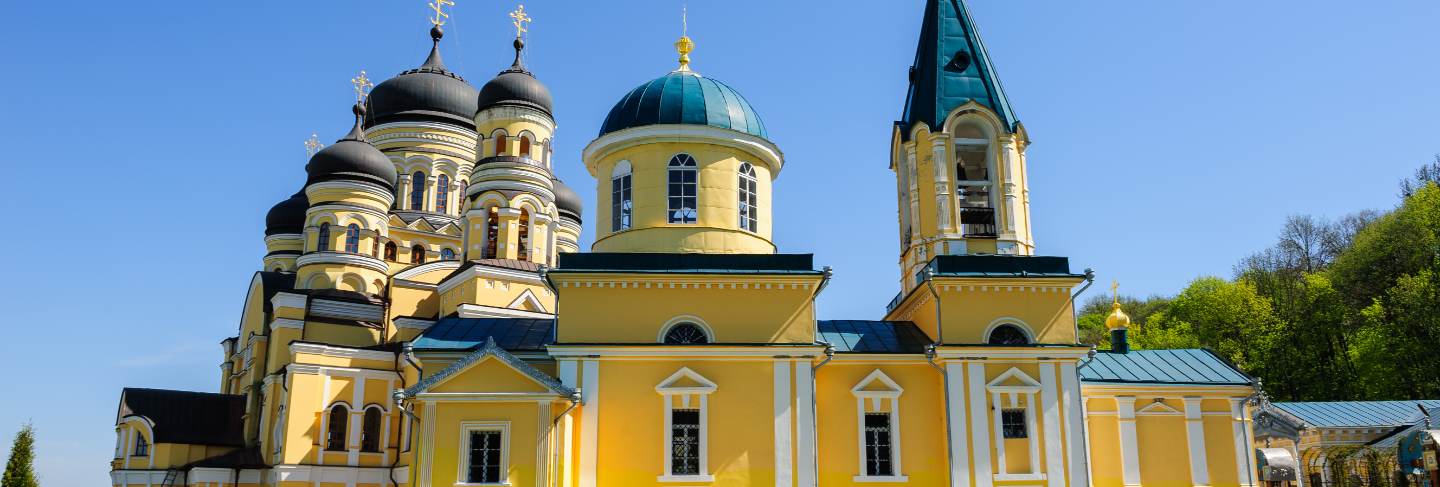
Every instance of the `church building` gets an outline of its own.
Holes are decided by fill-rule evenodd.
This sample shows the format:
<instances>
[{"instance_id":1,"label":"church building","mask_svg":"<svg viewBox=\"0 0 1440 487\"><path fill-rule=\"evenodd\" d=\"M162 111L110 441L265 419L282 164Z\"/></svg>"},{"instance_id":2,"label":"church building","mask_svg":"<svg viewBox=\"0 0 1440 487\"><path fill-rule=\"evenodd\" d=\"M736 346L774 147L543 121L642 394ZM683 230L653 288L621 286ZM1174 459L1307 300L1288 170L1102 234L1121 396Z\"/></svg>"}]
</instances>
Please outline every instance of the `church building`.
<instances>
[{"instance_id":1,"label":"church building","mask_svg":"<svg viewBox=\"0 0 1440 487\"><path fill-rule=\"evenodd\" d=\"M472 486L620 487L651 486L1251 487L1257 482L1250 416L1259 383L1207 350L1129 350L1127 317L1117 303L1109 319L1114 349L1098 351L1079 343L1074 300L1092 284L1093 273L1075 271L1066 257L1045 256L1030 219L1029 144L964 0L914 1L924 11L907 93L880 94L904 103L890 134L888 163L896 180L898 262L894 293L874 296L878 319L820 320L814 306L833 274L805 253L789 253L772 239L773 186L787 163L759 114L739 91L690 64L694 41L680 37L678 66L621 94L580 157L596 188L596 201L586 202L555 176L555 164L574 164L575 154L554 153L555 107L540 67L522 62L527 13L514 11L514 53L497 45L492 58L500 73L476 85L447 67L439 51L447 1L437 1L428 58L370 89L362 72L350 133L325 148L313 143L302 186L265 215L264 255L251 281L235 335L224 339L216 393L126 388L118 398L113 486L291 487ZM579 245L584 218L596 233L588 252Z\"/></svg>"}]
</instances>

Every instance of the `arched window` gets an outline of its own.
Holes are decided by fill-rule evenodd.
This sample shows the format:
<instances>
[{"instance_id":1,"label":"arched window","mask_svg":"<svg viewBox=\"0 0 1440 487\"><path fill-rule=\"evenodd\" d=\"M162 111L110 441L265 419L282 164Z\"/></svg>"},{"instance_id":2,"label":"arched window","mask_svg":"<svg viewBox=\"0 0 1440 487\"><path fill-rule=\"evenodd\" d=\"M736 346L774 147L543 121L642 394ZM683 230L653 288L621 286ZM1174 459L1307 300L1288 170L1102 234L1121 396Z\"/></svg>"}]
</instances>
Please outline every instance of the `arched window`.
<instances>
[{"instance_id":1,"label":"arched window","mask_svg":"<svg viewBox=\"0 0 1440 487\"><path fill-rule=\"evenodd\" d=\"M345 241L345 252L350 253L358 253L360 236L360 229L357 224L353 224L347 225Z\"/></svg>"},{"instance_id":2,"label":"arched window","mask_svg":"<svg viewBox=\"0 0 1440 487\"><path fill-rule=\"evenodd\" d=\"M520 141L520 147L519 154L521 157L530 158L531 142L529 138L521 136Z\"/></svg>"},{"instance_id":3,"label":"arched window","mask_svg":"<svg viewBox=\"0 0 1440 487\"><path fill-rule=\"evenodd\" d=\"M486 242L484 250L481 258L490 259L496 258L498 250L498 240L499 226L498 207L491 207L488 212L486 231Z\"/></svg>"},{"instance_id":4,"label":"arched window","mask_svg":"<svg viewBox=\"0 0 1440 487\"><path fill-rule=\"evenodd\" d=\"M987 343L991 345L1028 345L1030 340L1027 334L1017 326L1010 324L1003 324L993 329L987 339Z\"/></svg>"},{"instance_id":5,"label":"arched window","mask_svg":"<svg viewBox=\"0 0 1440 487\"><path fill-rule=\"evenodd\" d=\"M530 252L530 234L529 230L530 214L527 208L522 208L519 221L518 236L518 243L519 247L517 257L520 260L529 260Z\"/></svg>"},{"instance_id":6,"label":"arched window","mask_svg":"<svg viewBox=\"0 0 1440 487\"><path fill-rule=\"evenodd\" d=\"M690 224L696 223L698 215L697 208L697 166L695 160L689 154L676 154L668 163L668 223Z\"/></svg>"},{"instance_id":7,"label":"arched window","mask_svg":"<svg viewBox=\"0 0 1440 487\"><path fill-rule=\"evenodd\" d=\"M411 175L410 202L410 210L423 210L423 202L426 179L424 172L417 171Z\"/></svg>"},{"instance_id":8,"label":"arched window","mask_svg":"<svg viewBox=\"0 0 1440 487\"><path fill-rule=\"evenodd\" d=\"M757 188L755 172L752 165L748 163L741 163L738 176L739 223L742 230L754 232L758 231Z\"/></svg>"},{"instance_id":9,"label":"arched window","mask_svg":"<svg viewBox=\"0 0 1440 487\"><path fill-rule=\"evenodd\" d=\"M380 258L381 240L380 236L377 231L372 238L372 247L370 255L375 258Z\"/></svg>"},{"instance_id":10,"label":"arched window","mask_svg":"<svg viewBox=\"0 0 1440 487\"><path fill-rule=\"evenodd\" d=\"M437 177L437 183L435 191L435 198L436 212L442 213L446 213L448 209L448 201L450 190L450 181L447 175L442 174Z\"/></svg>"},{"instance_id":11,"label":"arched window","mask_svg":"<svg viewBox=\"0 0 1440 487\"><path fill-rule=\"evenodd\" d=\"M447 248L441 249L440 256L441 260L449 261L450 260L454 260L455 254L454 250Z\"/></svg>"},{"instance_id":12,"label":"arched window","mask_svg":"<svg viewBox=\"0 0 1440 487\"><path fill-rule=\"evenodd\" d=\"M330 227L329 223L322 223L319 228L317 239L316 250L322 252L330 250Z\"/></svg>"},{"instance_id":13,"label":"arched window","mask_svg":"<svg viewBox=\"0 0 1440 487\"><path fill-rule=\"evenodd\" d=\"M380 433L382 418L382 413L380 408L376 407L368 407L363 415L361 442L361 450L365 452L380 452Z\"/></svg>"},{"instance_id":14,"label":"arched window","mask_svg":"<svg viewBox=\"0 0 1440 487\"><path fill-rule=\"evenodd\" d=\"M349 412L345 405L341 404L333 405L328 415L327 427L327 435L326 450L335 451L342 451L346 450L346 430L348 426Z\"/></svg>"},{"instance_id":15,"label":"arched window","mask_svg":"<svg viewBox=\"0 0 1440 487\"><path fill-rule=\"evenodd\" d=\"M503 155L507 152L508 144L507 136L502 133L495 136L495 141L494 143L495 151L494 155Z\"/></svg>"},{"instance_id":16,"label":"arched window","mask_svg":"<svg viewBox=\"0 0 1440 487\"><path fill-rule=\"evenodd\" d=\"M622 161L617 164L612 173L611 215L612 223L612 232L631 228L631 220L633 203L632 198L632 170L629 161Z\"/></svg>"},{"instance_id":17,"label":"arched window","mask_svg":"<svg viewBox=\"0 0 1440 487\"><path fill-rule=\"evenodd\" d=\"M149 444L142 435L136 430L136 440L132 456L148 456L149 448Z\"/></svg>"},{"instance_id":18,"label":"arched window","mask_svg":"<svg viewBox=\"0 0 1440 487\"><path fill-rule=\"evenodd\" d=\"M989 139L980 128L972 124L962 124L955 129L955 193L958 199L958 212L963 236L992 237L996 235L994 210L990 198L993 185L990 172L989 155Z\"/></svg>"},{"instance_id":19,"label":"arched window","mask_svg":"<svg viewBox=\"0 0 1440 487\"><path fill-rule=\"evenodd\" d=\"M384 248L384 259L388 261L397 261L397 245L393 242L386 242Z\"/></svg>"},{"instance_id":20,"label":"arched window","mask_svg":"<svg viewBox=\"0 0 1440 487\"><path fill-rule=\"evenodd\" d=\"M702 328L693 323L683 322L674 325L667 331L663 339L663 343L672 345L679 344L685 345L692 344L705 344L709 343L709 338Z\"/></svg>"},{"instance_id":21,"label":"arched window","mask_svg":"<svg viewBox=\"0 0 1440 487\"><path fill-rule=\"evenodd\" d=\"M411 252L411 264L424 264L427 259L425 246L417 244L412 247Z\"/></svg>"}]
</instances>

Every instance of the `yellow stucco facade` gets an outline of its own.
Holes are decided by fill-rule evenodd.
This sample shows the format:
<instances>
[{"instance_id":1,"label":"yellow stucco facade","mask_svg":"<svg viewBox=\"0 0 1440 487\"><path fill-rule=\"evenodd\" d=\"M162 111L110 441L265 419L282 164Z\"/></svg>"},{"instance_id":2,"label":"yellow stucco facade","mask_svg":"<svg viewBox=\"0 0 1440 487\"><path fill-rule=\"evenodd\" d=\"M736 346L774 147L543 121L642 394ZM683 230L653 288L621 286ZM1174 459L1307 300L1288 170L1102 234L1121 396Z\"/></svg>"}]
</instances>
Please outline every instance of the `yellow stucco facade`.
<instances>
[{"instance_id":1,"label":"yellow stucco facade","mask_svg":"<svg viewBox=\"0 0 1440 487\"><path fill-rule=\"evenodd\" d=\"M1068 259L1038 255L1030 221L1026 151L1031 139L1007 107L982 48L957 55L942 69L917 63L905 116L891 132L890 166L896 175L900 283L881 320L824 320L814 306L832 276L809 255L778 252L773 236L774 185L786 160L747 101L730 87L689 70L690 39L680 40L681 67L625 95L578 158L596 181L595 240L589 253L579 248L583 202L553 175L555 124L549 92L522 63L518 38L514 64L477 90L439 60L439 26L426 64L379 84L357 109L352 134L312 154L303 189L267 214L264 265L248 286L236 334L223 340L218 393L125 388L116 420L112 485L292 486L335 487L512 485L549 487L906 485L968 487L1251 487L1255 482L1249 422L1253 380L1206 350L1094 350L1078 343L1074 304L1094 275L1072 272ZM925 22L976 37L963 3L927 1ZM991 91L961 96L925 78L963 75ZM920 52L949 48L929 24L922 29ZM1128 322L1116 322L1119 344Z\"/></svg>"}]
</instances>

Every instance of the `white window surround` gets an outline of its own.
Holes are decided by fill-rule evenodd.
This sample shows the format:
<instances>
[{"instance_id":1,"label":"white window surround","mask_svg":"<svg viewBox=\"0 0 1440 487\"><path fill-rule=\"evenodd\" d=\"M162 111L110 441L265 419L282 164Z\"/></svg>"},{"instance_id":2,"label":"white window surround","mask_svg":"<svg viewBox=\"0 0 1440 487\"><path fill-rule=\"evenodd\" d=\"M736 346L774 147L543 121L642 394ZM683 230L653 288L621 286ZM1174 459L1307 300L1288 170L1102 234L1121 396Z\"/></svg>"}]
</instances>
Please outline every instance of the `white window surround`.
<instances>
[{"instance_id":1,"label":"white window surround","mask_svg":"<svg viewBox=\"0 0 1440 487\"><path fill-rule=\"evenodd\" d=\"M853 482L908 482L908 476L904 475L901 462L901 446L899 406L899 398L904 390L878 368L869 374L852 388L852 393L856 398L858 467L861 471L853 478ZM874 412L888 412L891 431L891 462L893 475L885 476L873 476L865 474L866 457L865 436L865 414ZM888 400L888 410L883 406ZM881 387L871 387L877 383Z\"/></svg>"},{"instance_id":2,"label":"white window surround","mask_svg":"<svg viewBox=\"0 0 1440 487\"><path fill-rule=\"evenodd\" d=\"M462 421L460 425L460 437L457 463L458 468L455 486L506 486L511 485L508 478L510 445L509 444L511 437L509 421ZM501 454L500 465L505 471L502 481L497 483L478 483L466 482L462 480L467 478L469 467L469 446L470 434L474 431L497 431L501 433Z\"/></svg>"},{"instance_id":3,"label":"white window surround","mask_svg":"<svg viewBox=\"0 0 1440 487\"><path fill-rule=\"evenodd\" d=\"M666 336L672 328L680 324L687 323L695 325L702 330L705 334L709 343L713 344L718 342L717 338L712 327L702 319L693 315L679 315L668 320L661 326L656 339L656 343L664 343Z\"/></svg>"},{"instance_id":4,"label":"white window surround","mask_svg":"<svg viewBox=\"0 0 1440 487\"><path fill-rule=\"evenodd\" d=\"M661 394L664 405L663 412L664 427L661 448L664 460L663 473L657 477L657 482L692 483L714 481L714 476L709 473L708 463L708 396L718 388L716 384L687 367L683 367L656 386L656 391ZM691 408L698 402L699 418L699 475L672 475L672 466L671 447L673 439L672 422L674 406L678 399L682 409ZM693 383L697 385L678 385L682 380Z\"/></svg>"},{"instance_id":5,"label":"white window surround","mask_svg":"<svg viewBox=\"0 0 1440 487\"><path fill-rule=\"evenodd\" d=\"M987 326L982 336L982 342L987 342L994 331L1001 326L1008 324L1014 326L1024 333L1031 344L1038 343L1032 327L1027 323L1017 318L1008 317L1000 317L990 322Z\"/></svg>"},{"instance_id":6,"label":"white window surround","mask_svg":"<svg viewBox=\"0 0 1440 487\"><path fill-rule=\"evenodd\" d=\"M994 475L994 480L1000 481L1023 480L1029 481L1046 479L1040 467L1039 434L1036 418L1036 411L1039 406L1036 397L1043 387L1040 383L1017 368L1011 368L985 385L991 397L990 415L992 420L994 449L997 456L997 471ZM1027 432L1026 439L1029 451L1030 473L1011 473L1007 471L1005 441L1002 416L1005 409L1017 409L1022 407L1025 411ZM1018 385L1006 385L1007 382L1018 382ZM1021 395L1025 395L1023 406L1020 400Z\"/></svg>"}]
</instances>

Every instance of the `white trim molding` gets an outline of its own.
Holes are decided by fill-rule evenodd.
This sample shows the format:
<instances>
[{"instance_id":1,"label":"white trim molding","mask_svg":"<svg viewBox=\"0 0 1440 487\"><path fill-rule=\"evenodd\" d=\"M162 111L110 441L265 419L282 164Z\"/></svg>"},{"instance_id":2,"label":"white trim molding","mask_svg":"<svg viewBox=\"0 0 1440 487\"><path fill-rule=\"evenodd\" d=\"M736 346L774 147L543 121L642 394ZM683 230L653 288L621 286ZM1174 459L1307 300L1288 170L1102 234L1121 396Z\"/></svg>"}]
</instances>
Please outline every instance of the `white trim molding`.
<instances>
[{"instance_id":1,"label":"white trim molding","mask_svg":"<svg viewBox=\"0 0 1440 487\"><path fill-rule=\"evenodd\" d=\"M515 309L473 304L460 304L457 308L457 316L461 318L520 318L543 319L552 319L556 316L550 313L534 312Z\"/></svg>"},{"instance_id":2,"label":"white trim molding","mask_svg":"<svg viewBox=\"0 0 1440 487\"><path fill-rule=\"evenodd\" d=\"M639 145L661 142L688 142L718 145L743 150L756 156L770 168L772 179L779 174L783 166L784 157L782 151L774 144L764 138L738 131L705 125L681 124L655 124L621 130L606 134L591 142L582 152L582 158L594 174L594 165L602 158L614 152Z\"/></svg>"},{"instance_id":3,"label":"white trim molding","mask_svg":"<svg viewBox=\"0 0 1440 487\"><path fill-rule=\"evenodd\" d=\"M876 369L850 389L856 400L858 466L860 470L852 479L856 482L908 482L908 477L903 474L900 429L899 399L904 390L880 369ZM890 432L890 453L891 473L887 475L869 475L865 470L869 459L865 442L865 417L871 413L887 413Z\"/></svg>"},{"instance_id":4,"label":"white trim molding","mask_svg":"<svg viewBox=\"0 0 1440 487\"><path fill-rule=\"evenodd\" d=\"M1042 384L1019 369L1013 367L986 384L986 388L991 400L991 408L987 410L993 422L993 432L998 471L995 475L996 481L1019 480L1040 480L1046 478L1039 467L1040 455L1036 411L1039 407L1036 396L1043 389ZM1025 415L1026 437L1029 453L1029 472L1016 474L1009 472L1007 463L1004 430L1004 413L1006 409L1023 409ZM1006 385L1010 382L1018 382L1018 385ZM1024 402L1020 400L1023 394Z\"/></svg>"},{"instance_id":5,"label":"white trim molding","mask_svg":"<svg viewBox=\"0 0 1440 487\"><path fill-rule=\"evenodd\" d=\"M714 482L714 477L709 473L708 464L708 396L719 388L715 383L686 367L682 367L654 387L664 403L663 412L664 427L661 448L663 455L663 473L656 478L660 482ZM699 421L698 442L698 473L693 475L673 475L672 455L673 433L672 421L675 404L679 400L681 409L697 409ZM694 385L682 384L683 380Z\"/></svg>"},{"instance_id":6,"label":"white trim molding","mask_svg":"<svg viewBox=\"0 0 1440 487\"><path fill-rule=\"evenodd\" d=\"M453 485L460 486L499 486L511 485L509 478L511 429L509 421L463 421L460 423L459 448L457 452L457 482ZM471 432L485 432L488 431L499 432L501 436L501 453L500 460L501 480L497 482L469 482L467 478L469 467L469 441Z\"/></svg>"},{"instance_id":7,"label":"white trim molding","mask_svg":"<svg viewBox=\"0 0 1440 487\"><path fill-rule=\"evenodd\" d=\"M290 351L294 354L305 353L330 357L372 360L395 361L396 353L361 349L295 341L290 343Z\"/></svg>"},{"instance_id":8,"label":"white trim molding","mask_svg":"<svg viewBox=\"0 0 1440 487\"><path fill-rule=\"evenodd\" d=\"M668 320L660 327L656 340L657 343L664 343L665 337L671 329L680 324L685 323L693 324L701 329L705 333L709 343L717 343L718 340L713 328L704 320L697 316L685 314L673 317Z\"/></svg>"}]
</instances>

